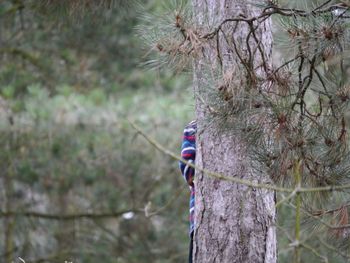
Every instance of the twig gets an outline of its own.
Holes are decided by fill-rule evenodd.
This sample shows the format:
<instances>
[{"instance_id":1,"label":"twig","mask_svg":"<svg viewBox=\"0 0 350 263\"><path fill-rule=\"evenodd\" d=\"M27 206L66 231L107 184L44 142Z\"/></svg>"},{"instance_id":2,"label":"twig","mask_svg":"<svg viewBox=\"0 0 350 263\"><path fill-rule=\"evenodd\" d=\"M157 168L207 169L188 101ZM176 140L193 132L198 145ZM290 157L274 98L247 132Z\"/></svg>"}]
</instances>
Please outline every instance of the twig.
<instances>
[{"instance_id":1,"label":"twig","mask_svg":"<svg viewBox=\"0 0 350 263\"><path fill-rule=\"evenodd\" d=\"M300 188L295 188L293 192L289 195L276 203L275 207L278 208L280 206L285 202L291 199L296 195Z\"/></svg>"},{"instance_id":2,"label":"twig","mask_svg":"<svg viewBox=\"0 0 350 263\"><path fill-rule=\"evenodd\" d=\"M212 172L194 165L194 164L183 159L179 156L175 154L161 145L155 140L143 132L141 128L140 128L133 122L132 121L128 120L131 126L143 137L153 146L160 151L176 160L180 161L184 163L190 167L194 168L198 171L202 172L207 175L211 177L215 178L245 185L251 187L255 188L259 188L278 191L283 192L291 192L294 190L290 189L276 186L272 184L261 184L246 180L234 177L230 177L223 175L219 173Z\"/></svg>"},{"instance_id":3,"label":"twig","mask_svg":"<svg viewBox=\"0 0 350 263\"><path fill-rule=\"evenodd\" d=\"M348 254L346 254L334 247L324 241L323 239L319 238L318 239L322 245L328 249L337 253L343 257L348 259L348 260L350 259L350 255Z\"/></svg>"},{"instance_id":4,"label":"twig","mask_svg":"<svg viewBox=\"0 0 350 263\"><path fill-rule=\"evenodd\" d=\"M129 209L125 210L124 210L116 212L94 213L88 213L66 214L53 214L36 212L32 212L6 211L0 211L0 218L3 217L19 217L17 216L26 217L30 217L51 220L73 220L86 218L89 219L93 219L108 218L119 217L126 213L131 212L138 213L136 212L141 212L141 210Z\"/></svg>"},{"instance_id":5,"label":"twig","mask_svg":"<svg viewBox=\"0 0 350 263\"><path fill-rule=\"evenodd\" d=\"M162 212L162 211L166 209L178 198L179 198L180 194L188 187L185 186L183 187L181 187L170 199L166 204L154 211L149 213L147 216L147 217L151 217L157 215Z\"/></svg>"},{"instance_id":6,"label":"twig","mask_svg":"<svg viewBox=\"0 0 350 263\"><path fill-rule=\"evenodd\" d=\"M286 192L291 193L296 190L294 189L277 186L273 184L264 184L256 183L252 181L242 179L235 177L231 177L223 175L219 173L212 172L197 166L192 163L187 161L183 159L160 144L157 141L146 134L136 124L130 120L127 120L133 128L153 146L160 151L174 159L180 161L193 168L211 177L236 183L248 186L248 187L265 189L270 190L274 190L280 192ZM320 187L309 187L307 188L301 187L296 191L299 193L310 193L317 192L334 191L338 191L346 189L350 189L350 184L345 184L343 185L330 186Z\"/></svg>"},{"instance_id":7,"label":"twig","mask_svg":"<svg viewBox=\"0 0 350 263\"><path fill-rule=\"evenodd\" d=\"M301 243L301 247L302 246L306 249L310 251L316 256L323 260L323 262L327 263L329 262L327 257L322 255L319 253L318 253L316 249L307 244L303 243Z\"/></svg>"},{"instance_id":8,"label":"twig","mask_svg":"<svg viewBox=\"0 0 350 263\"><path fill-rule=\"evenodd\" d=\"M296 190L296 196L295 200L296 204L295 227L295 251L294 249L295 255L295 263L300 263L301 261L300 241L301 227L301 202L302 202L300 193ZM301 186L301 161L299 160L295 162L294 168L295 186L295 190Z\"/></svg>"}]
</instances>

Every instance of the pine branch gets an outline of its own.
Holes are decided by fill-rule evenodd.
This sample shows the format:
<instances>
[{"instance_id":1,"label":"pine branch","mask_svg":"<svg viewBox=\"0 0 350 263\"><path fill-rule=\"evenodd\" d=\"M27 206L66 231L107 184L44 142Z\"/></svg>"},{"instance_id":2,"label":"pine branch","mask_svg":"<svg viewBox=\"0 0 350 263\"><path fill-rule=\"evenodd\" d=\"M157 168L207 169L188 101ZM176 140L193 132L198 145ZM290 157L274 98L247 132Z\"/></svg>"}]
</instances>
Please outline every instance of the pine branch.
<instances>
[{"instance_id":1,"label":"pine branch","mask_svg":"<svg viewBox=\"0 0 350 263\"><path fill-rule=\"evenodd\" d=\"M307 244L302 242L301 245L303 247L311 252L313 253L311 254L313 254L322 260L323 262L328 263L329 261L327 257L328 256L321 255L316 249L311 246Z\"/></svg>"},{"instance_id":2,"label":"pine branch","mask_svg":"<svg viewBox=\"0 0 350 263\"><path fill-rule=\"evenodd\" d=\"M194 165L194 164L183 159L179 156L164 147L155 140L142 131L142 129L137 126L134 122L128 120L131 126L141 135L152 145L157 149L163 153L178 161L180 161L184 163L190 167L194 168L198 171L202 172L207 175L214 178L241 184L251 187L277 191L284 192L292 192L293 190L291 189L280 187L270 184L262 184L256 183L252 181L240 179L236 177L229 177L218 173L212 172ZM349 187L350 189L350 184Z\"/></svg>"},{"instance_id":3,"label":"pine branch","mask_svg":"<svg viewBox=\"0 0 350 263\"><path fill-rule=\"evenodd\" d=\"M306 215L314 219L322 224L328 228L334 230L338 230L350 228L350 224L340 225L334 225L330 224L324 220L319 217L314 215L305 209L301 207L302 212ZM291 208L296 209L296 206L290 203L291 202L286 202L284 203L288 204Z\"/></svg>"},{"instance_id":4,"label":"pine branch","mask_svg":"<svg viewBox=\"0 0 350 263\"><path fill-rule=\"evenodd\" d=\"M350 255L345 253L344 253L338 249L324 241L323 239L319 238L318 239L323 246L329 250L335 252L345 258L349 260L350 259Z\"/></svg>"},{"instance_id":5,"label":"pine branch","mask_svg":"<svg viewBox=\"0 0 350 263\"><path fill-rule=\"evenodd\" d=\"M179 156L167 149L156 141L156 140L147 135L142 129L133 122L129 120L128 121L133 128L152 145L157 149L163 153L178 161L180 161L193 168L211 177L218 179L232 182L248 186L248 187L264 189L270 190L274 190L280 192L286 192L291 193L294 191L297 193L305 193L326 192L339 191L347 189L350 189L350 184L320 187L301 187L296 189L286 188L278 186L271 184L264 184L256 183L252 181L240 179L236 177L230 177L223 175L219 173L212 172L197 166L192 163L187 161L183 159Z\"/></svg>"}]
</instances>

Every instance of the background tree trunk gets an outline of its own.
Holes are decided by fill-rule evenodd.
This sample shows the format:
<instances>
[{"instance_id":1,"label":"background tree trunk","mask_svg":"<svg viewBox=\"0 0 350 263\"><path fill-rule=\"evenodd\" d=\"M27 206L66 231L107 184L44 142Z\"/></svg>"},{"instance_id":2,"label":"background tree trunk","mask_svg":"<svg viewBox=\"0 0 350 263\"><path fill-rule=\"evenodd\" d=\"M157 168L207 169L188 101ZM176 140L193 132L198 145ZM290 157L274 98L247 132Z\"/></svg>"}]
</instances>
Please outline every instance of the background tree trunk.
<instances>
[{"instance_id":1,"label":"background tree trunk","mask_svg":"<svg viewBox=\"0 0 350 263\"><path fill-rule=\"evenodd\" d=\"M275 221L276 221L274 192L260 189L255 189L225 181L221 181L196 172L196 200L194 262L198 263L213 262L223 263L234 262L267 262L271 263L276 262L276 236ZM228 72L234 72L240 63L231 45L228 44L221 33L219 37L220 48L205 46L204 51L205 57L197 60L194 64L194 86L196 97L196 111L198 126L196 166L231 176L265 183L270 181L268 175L253 171L242 140L226 131L219 131L218 124L206 125L209 113L207 107L203 106L203 101L200 97L201 87L207 86L208 61L213 61L218 57L217 50L221 54L223 76ZM192 0L197 22L200 28L206 28L210 31L209 27L219 23L225 19L241 15L248 17L256 15L259 10L243 0ZM239 51L243 54L247 53L246 39L249 29L247 24L242 22L235 28L235 23L228 23L223 29L228 39L234 39L238 45ZM257 38L262 40L262 45L267 55L266 59L270 61L272 43L271 20L266 20L256 32ZM252 62L256 65L261 62L258 53ZM253 41L249 41L249 45L254 48L257 44ZM218 69L219 63L209 65Z\"/></svg>"},{"instance_id":2,"label":"background tree trunk","mask_svg":"<svg viewBox=\"0 0 350 263\"><path fill-rule=\"evenodd\" d=\"M16 205L16 201L14 195L14 164L12 158L6 158L8 165L4 171L2 171L1 175L4 179L4 190L5 194L4 199L4 205L5 211L10 211L15 209ZM12 263L14 259L14 254L16 249L15 244L15 218L5 218L3 222L4 232L4 257L6 263ZM14 145L13 140L14 142L14 136L12 136L7 145L6 150L10 149Z\"/></svg>"}]
</instances>

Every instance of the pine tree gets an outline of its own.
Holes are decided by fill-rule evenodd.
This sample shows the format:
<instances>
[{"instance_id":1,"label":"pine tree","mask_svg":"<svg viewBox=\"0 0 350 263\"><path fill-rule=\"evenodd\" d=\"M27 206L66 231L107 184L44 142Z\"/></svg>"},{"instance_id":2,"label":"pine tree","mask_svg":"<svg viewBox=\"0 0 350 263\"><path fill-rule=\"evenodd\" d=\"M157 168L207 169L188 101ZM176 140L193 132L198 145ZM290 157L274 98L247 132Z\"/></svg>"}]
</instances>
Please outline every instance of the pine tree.
<instances>
[{"instance_id":1,"label":"pine tree","mask_svg":"<svg viewBox=\"0 0 350 263\"><path fill-rule=\"evenodd\" d=\"M236 177L264 183L269 182L267 174L263 172L259 173L253 169L250 158L246 151L246 143L240 134L233 135L230 130L220 126L225 123L215 121L208 125L207 120L212 114L206 105L198 98L203 97L206 102L214 99L207 93L207 89L216 89L221 100L220 104L231 104L233 98L239 91L239 85L245 85L245 79L240 77L241 67L238 55L249 58L249 49L255 50L262 48L255 55L251 55L248 67L252 70L251 74L262 77L266 74L260 66L262 62L270 64L272 39L271 30L271 22L268 18L255 33L255 37L263 40L258 45L252 37L247 46L246 42L251 27L256 27L257 23L240 23L236 22L225 24L216 34L208 37L208 45L204 46L204 55L195 61L194 78L194 86L196 97L196 113L199 125L199 131L196 164L200 167L232 177ZM230 183L207 177L198 171L196 177L196 218L194 262L276 262L276 246L274 194L271 190L253 189L246 186ZM254 17L260 10L243 1L193 1L195 17L198 26L209 31L213 30L207 21L223 21L237 16ZM208 63L222 77L213 83L214 87L209 87L206 72ZM249 105L242 105L242 110L249 109ZM218 60L215 64L209 62ZM235 53L234 46L238 46Z\"/></svg>"},{"instance_id":2,"label":"pine tree","mask_svg":"<svg viewBox=\"0 0 350 263\"><path fill-rule=\"evenodd\" d=\"M300 5L293 2L288 5L274 1L210 1L192 0L192 6L179 5L174 16L169 16L151 26L153 33L144 38L158 53L159 59L152 60L152 66L169 65L177 70L189 70L193 64L196 111L199 128L196 167L196 220L194 262L276 262L275 207L286 206L291 214L280 228L286 236L294 254L294 262L301 262L303 256L311 255L327 263L328 256L313 247L321 247L336 251L347 259L348 219L346 192L349 187L349 153L347 131L348 127L349 91L348 73L349 69L349 41L348 18L349 4L345 1L316 1ZM278 35L272 45L271 19L273 17ZM274 189L281 192L275 205L274 193L267 189ZM304 231L308 226L313 229L311 236ZM272 63L272 47L277 58ZM216 178L201 169L216 173ZM292 218L294 222L292 228L287 221ZM238 179L244 179L237 185ZM289 193L286 197L283 192Z\"/></svg>"}]
</instances>

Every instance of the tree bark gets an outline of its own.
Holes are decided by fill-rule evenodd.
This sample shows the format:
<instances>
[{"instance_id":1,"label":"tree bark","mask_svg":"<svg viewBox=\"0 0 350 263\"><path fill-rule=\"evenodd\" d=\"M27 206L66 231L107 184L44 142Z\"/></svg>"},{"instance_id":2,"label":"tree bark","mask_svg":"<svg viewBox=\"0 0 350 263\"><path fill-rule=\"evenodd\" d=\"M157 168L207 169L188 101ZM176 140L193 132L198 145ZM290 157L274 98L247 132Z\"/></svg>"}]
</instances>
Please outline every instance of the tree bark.
<instances>
[{"instance_id":1,"label":"tree bark","mask_svg":"<svg viewBox=\"0 0 350 263\"><path fill-rule=\"evenodd\" d=\"M197 263L215 262L220 263L237 262L241 263L248 262L254 263L265 262L272 263L276 262L276 232L275 225L276 217L274 192L262 189L253 189L246 186L211 178L200 172L196 172L195 181L196 190L195 219L194 252L193 260ZM217 61L209 66L216 69L222 67L222 76L229 72L233 72L241 66L232 44L228 43L227 39L234 39L242 55L247 56L248 49L246 40L249 29L248 24L241 22L236 26L236 22L226 24L223 28L226 38L221 34L215 43L219 43L219 49L213 45L207 45L202 49L203 55L194 62L194 88L196 100L196 111L198 127L196 165L202 168L229 176L265 183L271 181L266 173L258 173L252 169L244 141L224 130L219 131L218 124L205 125L210 117L210 109L204 105L200 94L203 87L208 86L208 61ZM214 25L219 23L225 19L239 16L252 17L261 11L244 0L192 0L197 27L204 31L211 31ZM272 44L271 21L266 19L255 33L261 42L266 55L265 60L270 63ZM257 51L253 63L257 66L262 60ZM256 48L257 43L251 38L248 43L252 48ZM256 66L258 75L263 74L263 70ZM261 1L249 1L257 4Z\"/></svg>"}]
</instances>

